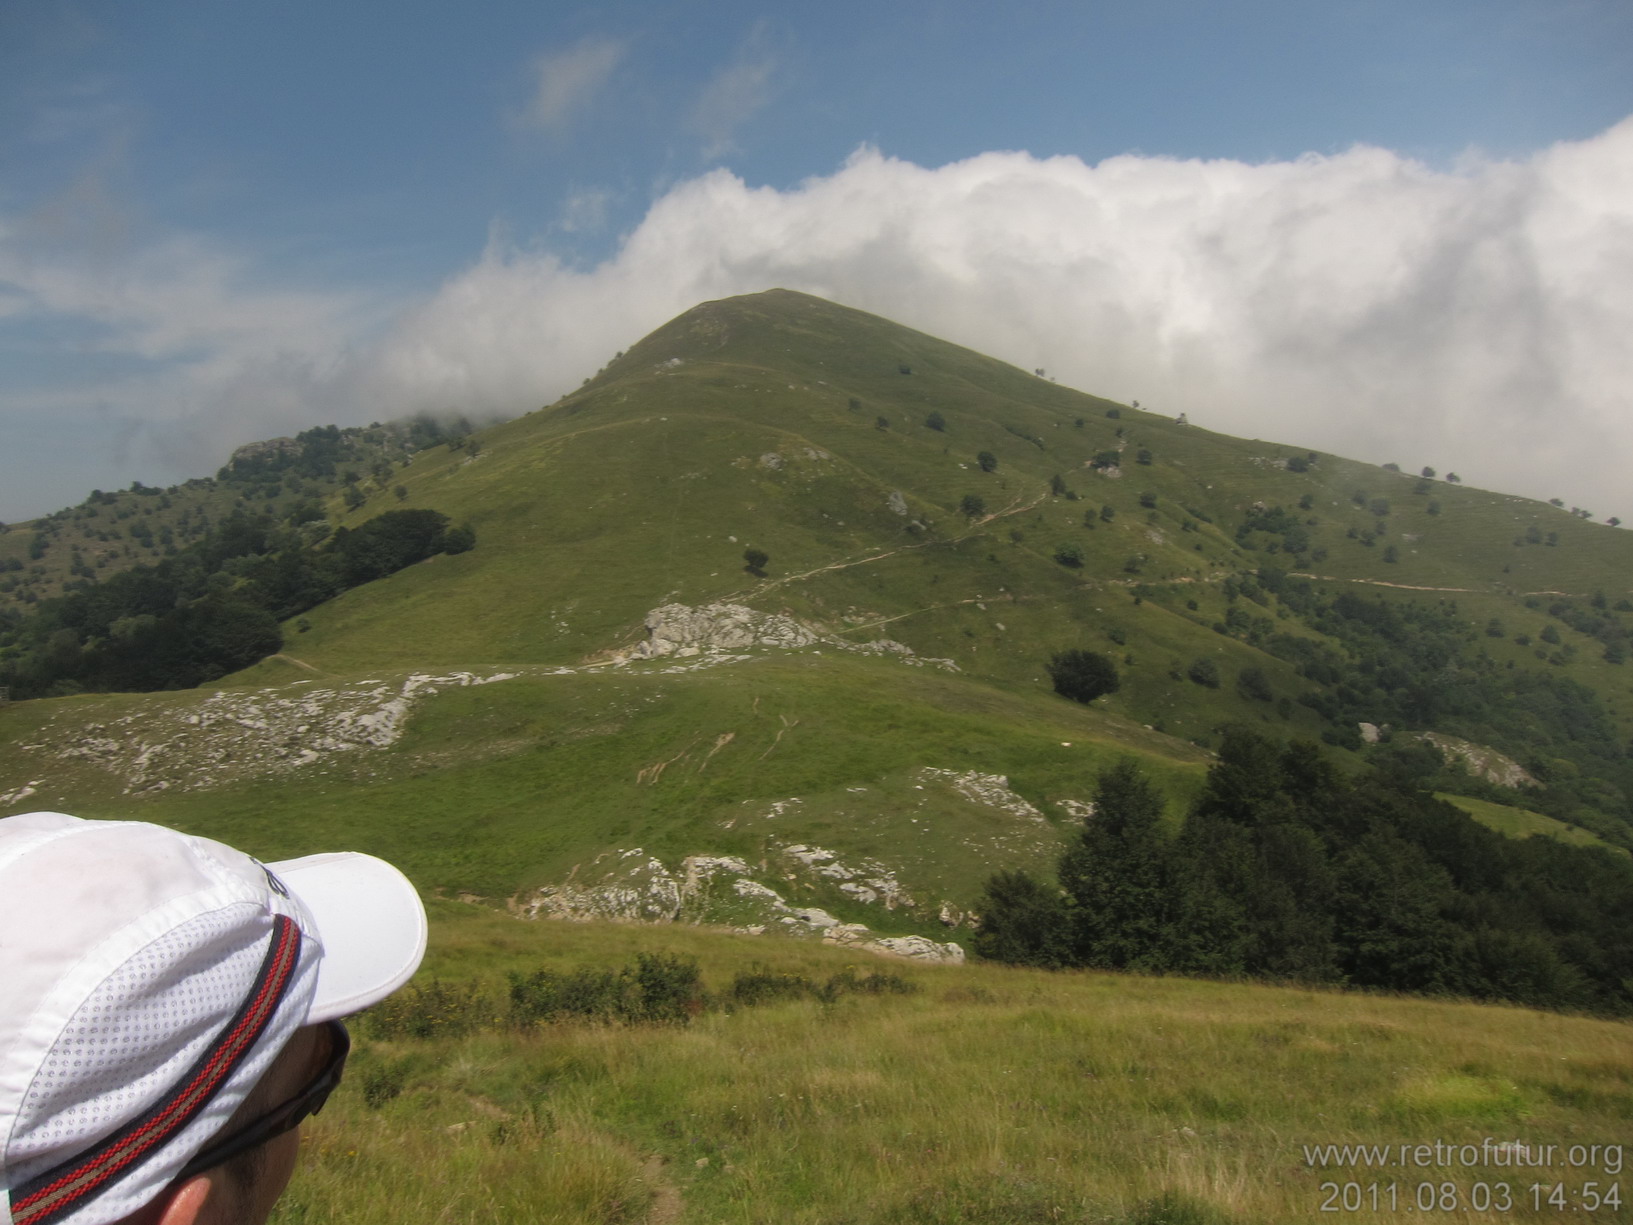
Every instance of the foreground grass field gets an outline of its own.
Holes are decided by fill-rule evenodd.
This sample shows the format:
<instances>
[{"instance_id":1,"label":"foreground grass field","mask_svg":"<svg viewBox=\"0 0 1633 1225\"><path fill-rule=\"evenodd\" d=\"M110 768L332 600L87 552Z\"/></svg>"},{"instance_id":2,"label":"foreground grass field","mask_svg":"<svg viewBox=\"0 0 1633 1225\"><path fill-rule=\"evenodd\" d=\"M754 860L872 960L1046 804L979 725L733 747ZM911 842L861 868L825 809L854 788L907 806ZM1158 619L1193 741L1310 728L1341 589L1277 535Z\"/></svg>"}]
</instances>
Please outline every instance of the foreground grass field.
<instances>
[{"instance_id":1,"label":"foreground grass field","mask_svg":"<svg viewBox=\"0 0 1633 1225\"><path fill-rule=\"evenodd\" d=\"M1633 1103L1633 1044L1626 1024L1506 1008L1171 979L890 963L802 943L681 927L527 924L452 903L434 902L433 948L417 985L439 984L450 1020L499 1004L506 970L618 968L645 951L694 957L714 992L755 966L820 982L849 967L896 974L914 990L708 1009L683 1026L554 1023L516 1031L499 1022L458 1036L381 1039L378 1021L359 1020L356 1060L330 1108L309 1126L304 1164L275 1222L1050 1222L1287 1222L1317 1220L1359 1193L1367 1220L1413 1220L1424 1203L1438 1220L1628 1220L1633 1180L1619 1165ZM1513 1150L1484 1149L1493 1164L1398 1164L1401 1145L1481 1145L1485 1140L1557 1147L1551 1167L1500 1166ZM1389 1145L1391 1165L1368 1170L1331 1153L1325 1166L1306 1146ZM1579 1210L1614 1184L1624 1207ZM1578 1211L1547 1203L1557 1183Z\"/></svg>"}]
</instances>

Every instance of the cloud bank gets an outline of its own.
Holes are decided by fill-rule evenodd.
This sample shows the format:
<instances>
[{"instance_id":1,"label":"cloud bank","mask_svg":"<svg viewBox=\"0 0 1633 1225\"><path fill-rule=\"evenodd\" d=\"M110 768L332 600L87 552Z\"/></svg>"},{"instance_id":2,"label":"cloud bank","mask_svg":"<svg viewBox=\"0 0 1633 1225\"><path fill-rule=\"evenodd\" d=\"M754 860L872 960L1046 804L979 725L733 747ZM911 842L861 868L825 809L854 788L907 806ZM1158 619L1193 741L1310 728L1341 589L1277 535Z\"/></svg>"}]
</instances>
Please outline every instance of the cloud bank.
<instances>
[{"instance_id":1,"label":"cloud bank","mask_svg":"<svg viewBox=\"0 0 1633 1225\"><path fill-rule=\"evenodd\" d=\"M283 344L256 350L232 327L221 340L199 331L197 353L159 371L125 403L173 424L147 433L173 446L179 431L221 447L288 428L287 421L366 420L423 409L512 414L549 402L655 326L701 300L781 286L820 294L1056 376L1062 383L1189 417L1204 427L1417 468L1428 463L1472 483L1633 517L1623 469L1633 447L1633 118L1590 140L1555 145L1520 163L1472 158L1444 171L1375 147L1266 165L1125 155L1099 163L998 152L925 169L863 148L836 172L785 190L751 186L719 169L668 190L609 260L585 271L550 253L490 244L477 261L381 330L338 345L339 321L370 316L354 300L324 304L324 343L305 343L284 297L251 295L223 320L271 318ZM189 334L168 317L111 323L110 344ZM40 277L21 290L0 263L0 301L25 313ZM184 386L186 409L154 414L164 385ZM199 326L186 309L184 279L164 301ZM24 410L27 394L10 393L4 412Z\"/></svg>"}]
</instances>

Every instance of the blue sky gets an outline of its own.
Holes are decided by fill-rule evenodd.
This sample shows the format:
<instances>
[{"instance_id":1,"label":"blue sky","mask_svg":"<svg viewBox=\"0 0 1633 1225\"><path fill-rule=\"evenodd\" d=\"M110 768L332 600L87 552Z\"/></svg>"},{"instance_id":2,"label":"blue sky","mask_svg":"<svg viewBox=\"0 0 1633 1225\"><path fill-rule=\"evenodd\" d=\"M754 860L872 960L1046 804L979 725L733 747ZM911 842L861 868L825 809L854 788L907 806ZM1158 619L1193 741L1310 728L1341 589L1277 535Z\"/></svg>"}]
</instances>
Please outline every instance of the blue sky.
<instances>
[{"instance_id":1,"label":"blue sky","mask_svg":"<svg viewBox=\"0 0 1633 1225\"><path fill-rule=\"evenodd\" d=\"M774 5L723 3L241 5L0 0L0 519L16 520L78 501L91 489L209 474L238 443L327 422L357 423L430 407L509 415L553 399L634 339L699 299L787 284L895 317L1093 391L1181 409L1217 429L1461 472L1465 481L1632 516L1622 477L1633 447L1628 336L1633 318L1633 8L1623 0L1490 0Z\"/></svg>"}]
</instances>

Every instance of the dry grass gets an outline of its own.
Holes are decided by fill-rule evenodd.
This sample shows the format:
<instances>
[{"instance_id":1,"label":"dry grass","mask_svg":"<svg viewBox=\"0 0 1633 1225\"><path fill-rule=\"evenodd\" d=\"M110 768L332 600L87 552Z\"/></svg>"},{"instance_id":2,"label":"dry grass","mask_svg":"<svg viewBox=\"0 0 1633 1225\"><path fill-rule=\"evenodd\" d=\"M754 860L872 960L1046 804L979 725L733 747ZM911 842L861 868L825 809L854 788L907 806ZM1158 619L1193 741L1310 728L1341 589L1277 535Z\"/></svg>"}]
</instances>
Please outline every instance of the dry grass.
<instances>
[{"instance_id":1,"label":"dry grass","mask_svg":"<svg viewBox=\"0 0 1633 1225\"><path fill-rule=\"evenodd\" d=\"M1400 1185L1400 1220L1418 1180L1513 1183L1516 1220L1554 1218L1528 1212L1531 1175L1498 1169L1312 1170L1303 1144L1477 1143L1488 1137L1560 1145L1619 1142L1633 1107L1633 1049L1626 1024L1497 1007L1230 984L975 967L903 967L917 994L790 1002L704 1015L685 1028L554 1025L525 1035L490 1032L439 1042L361 1042L357 1064L333 1107L312 1127L308 1161L277 1221L730 1221L800 1223L949 1221L1268 1222L1318 1219L1323 1181L1392 1179ZM663 949L698 954L712 986L756 958L783 972L834 973L848 958L831 950L692 930L548 925L513 927L485 919L439 926L451 955L487 944L486 970L548 945L553 964L618 964L622 949ZM1551 1171L1577 1183L1606 1171Z\"/></svg>"}]
</instances>

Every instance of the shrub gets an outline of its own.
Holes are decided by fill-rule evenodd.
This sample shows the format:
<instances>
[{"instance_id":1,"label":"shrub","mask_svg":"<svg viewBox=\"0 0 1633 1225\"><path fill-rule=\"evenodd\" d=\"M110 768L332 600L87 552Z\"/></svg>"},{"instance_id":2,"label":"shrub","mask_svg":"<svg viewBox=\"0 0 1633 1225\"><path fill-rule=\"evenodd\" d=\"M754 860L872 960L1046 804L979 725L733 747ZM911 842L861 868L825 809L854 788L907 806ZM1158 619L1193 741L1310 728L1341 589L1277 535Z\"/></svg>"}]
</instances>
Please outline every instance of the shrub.
<instances>
[{"instance_id":1,"label":"shrub","mask_svg":"<svg viewBox=\"0 0 1633 1225\"><path fill-rule=\"evenodd\" d=\"M704 1008L704 998L696 960L675 955L637 953L635 966L617 971L584 968L567 975L541 969L528 976L512 972L508 976L511 1024L524 1028L564 1018L655 1024L684 1024Z\"/></svg>"},{"instance_id":2,"label":"shrub","mask_svg":"<svg viewBox=\"0 0 1633 1225\"><path fill-rule=\"evenodd\" d=\"M1268 702L1273 700L1275 696L1264 673L1259 667L1249 667L1242 670L1238 676L1237 689L1242 696L1255 700Z\"/></svg>"},{"instance_id":3,"label":"shrub","mask_svg":"<svg viewBox=\"0 0 1633 1225\"><path fill-rule=\"evenodd\" d=\"M1053 656L1048 667L1054 690L1063 696L1082 703L1089 703L1101 696L1116 692L1120 687L1120 680L1114 662L1104 654L1080 650L1070 650Z\"/></svg>"},{"instance_id":4,"label":"shrub","mask_svg":"<svg viewBox=\"0 0 1633 1225\"><path fill-rule=\"evenodd\" d=\"M452 984L433 979L425 984L411 984L365 1012L367 1030L373 1037L387 1040L401 1038L428 1039L459 1036L495 1026L499 1013L490 997L475 984Z\"/></svg>"},{"instance_id":5,"label":"shrub","mask_svg":"<svg viewBox=\"0 0 1633 1225\"><path fill-rule=\"evenodd\" d=\"M1069 568L1080 568L1083 563L1083 555L1080 549L1074 544L1061 544L1056 549L1053 556L1056 563Z\"/></svg>"},{"instance_id":6,"label":"shrub","mask_svg":"<svg viewBox=\"0 0 1633 1225\"><path fill-rule=\"evenodd\" d=\"M1191 664L1187 671L1187 675L1193 682L1205 687L1217 689L1220 684L1220 674L1218 666L1214 660L1208 657L1200 657Z\"/></svg>"},{"instance_id":7,"label":"shrub","mask_svg":"<svg viewBox=\"0 0 1633 1225\"><path fill-rule=\"evenodd\" d=\"M994 453L984 450L978 453L977 460L978 465L983 472L994 472L998 465L998 460Z\"/></svg>"},{"instance_id":8,"label":"shrub","mask_svg":"<svg viewBox=\"0 0 1633 1225\"><path fill-rule=\"evenodd\" d=\"M942 414L938 411L931 411L927 416L924 423L928 428L940 432L944 432L946 428L946 422Z\"/></svg>"},{"instance_id":9,"label":"shrub","mask_svg":"<svg viewBox=\"0 0 1633 1225\"><path fill-rule=\"evenodd\" d=\"M726 993L726 998L736 1004L748 1006L788 999L811 998L818 995L820 989L809 978L786 972L774 971L756 962L749 970L737 973Z\"/></svg>"},{"instance_id":10,"label":"shrub","mask_svg":"<svg viewBox=\"0 0 1633 1225\"><path fill-rule=\"evenodd\" d=\"M964 495L960 502L960 511L968 518L973 519L984 515L986 510L984 499L974 493Z\"/></svg>"}]
</instances>

